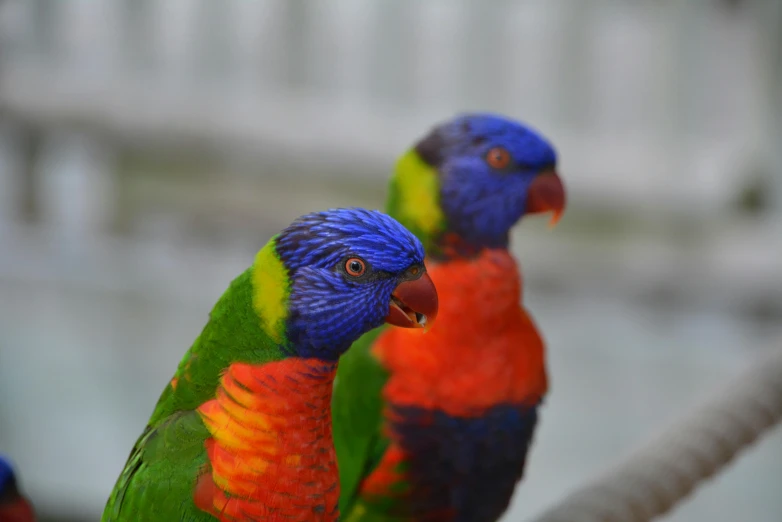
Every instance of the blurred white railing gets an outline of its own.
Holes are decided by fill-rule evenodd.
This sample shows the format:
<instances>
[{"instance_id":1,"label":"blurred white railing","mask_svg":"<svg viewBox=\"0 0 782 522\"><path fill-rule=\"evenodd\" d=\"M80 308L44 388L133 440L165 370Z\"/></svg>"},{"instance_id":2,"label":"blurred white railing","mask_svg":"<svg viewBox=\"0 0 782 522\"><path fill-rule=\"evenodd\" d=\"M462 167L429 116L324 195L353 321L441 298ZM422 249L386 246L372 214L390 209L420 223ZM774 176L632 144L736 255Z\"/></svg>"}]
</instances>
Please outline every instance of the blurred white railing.
<instances>
[{"instance_id":1,"label":"blurred white railing","mask_svg":"<svg viewBox=\"0 0 782 522\"><path fill-rule=\"evenodd\" d=\"M1 10L3 28L0 52L0 105L12 123L5 130L11 141L20 127L43 129L44 144L39 163L47 165L46 155L57 153L55 180L41 182L40 198L55 208L77 204L69 198L59 204L47 198L58 175L97 193L77 202L92 208L83 216L99 216L102 203L88 203L111 194L112 149L130 144L157 147L184 141L196 147L284 151L308 158L313 176L324 162L383 166L435 121L465 109L495 110L529 121L553 138L562 153L562 167L575 201L658 211L716 210L733 197L750 169L782 172L777 143L782 140L777 107L782 100L778 64L780 24L779 3L761 0L747 1L732 9L727 2L638 2L562 0L527 2L343 0L324 5L316 0L101 0L4 0ZM19 173L8 167L0 182L11 187ZM368 173L381 176L385 168L367 168ZM3 161L18 166L24 162L15 157Z\"/></svg>"}]
</instances>

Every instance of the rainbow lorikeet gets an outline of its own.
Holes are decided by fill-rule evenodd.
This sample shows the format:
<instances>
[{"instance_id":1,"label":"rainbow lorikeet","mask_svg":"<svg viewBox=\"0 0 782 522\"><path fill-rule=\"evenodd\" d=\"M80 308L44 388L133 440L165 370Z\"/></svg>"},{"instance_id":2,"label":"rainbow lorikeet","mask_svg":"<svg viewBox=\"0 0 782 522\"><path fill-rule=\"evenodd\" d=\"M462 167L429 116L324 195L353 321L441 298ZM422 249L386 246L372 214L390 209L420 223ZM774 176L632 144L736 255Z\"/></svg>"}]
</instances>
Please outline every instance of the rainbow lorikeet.
<instances>
[{"instance_id":1,"label":"rainbow lorikeet","mask_svg":"<svg viewBox=\"0 0 782 522\"><path fill-rule=\"evenodd\" d=\"M209 521L337 521L339 484L331 431L330 401L338 359L360 335L387 322L401 327L420 327L433 320L437 312L437 294L424 266L424 249L418 240L396 221L381 212L358 209L339 209L302 216L273 238L258 253L252 266L232 282L212 311L208 323L180 363L176 373L163 392L146 427L131 452L102 515L102 522Z\"/></svg>"},{"instance_id":2,"label":"rainbow lorikeet","mask_svg":"<svg viewBox=\"0 0 782 522\"><path fill-rule=\"evenodd\" d=\"M399 159L391 182L387 211L417 235L426 247L428 271L438 289L441 306L437 325L424 337L416 331L377 330L362 337L343 358L337 376L333 400L333 422L342 491L340 503L344 521L496 521L507 508L517 482L521 479L538 415L538 408L547 390L544 344L533 321L521 305L522 277L509 249L509 230L525 214L553 211L555 223L565 208L565 189L555 170L557 154L547 140L526 125L492 114L467 114L439 125Z\"/></svg>"},{"instance_id":3,"label":"rainbow lorikeet","mask_svg":"<svg viewBox=\"0 0 782 522\"><path fill-rule=\"evenodd\" d=\"M19 485L9 460L0 455L0 522L35 522L36 518L30 503L21 493L19 489Z\"/></svg>"}]
</instances>

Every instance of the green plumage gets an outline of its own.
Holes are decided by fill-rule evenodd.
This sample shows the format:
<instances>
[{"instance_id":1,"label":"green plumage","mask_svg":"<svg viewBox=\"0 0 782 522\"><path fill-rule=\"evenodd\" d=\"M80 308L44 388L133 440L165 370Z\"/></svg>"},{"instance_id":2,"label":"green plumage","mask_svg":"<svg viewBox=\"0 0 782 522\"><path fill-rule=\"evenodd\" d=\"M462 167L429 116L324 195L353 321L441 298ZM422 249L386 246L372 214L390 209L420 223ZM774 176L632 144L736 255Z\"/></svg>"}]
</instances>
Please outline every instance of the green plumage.
<instances>
[{"instance_id":1,"label":"green plumage","mask_svg":"<svg viewBox=\"0 0 782 522\"><path fill-rule=\"evenodd\" d=\"M196 508L193 503L193 491L197 477L208 461L203 443L210 435L200 417L194 410L203 403L214 397L222 369L237 361L261 363L283 359L280 348L265 332L253 307L252 267L234 280L212 310L208 323L180 363L175 375L176 388L168 384L162 394L146 428L136 443L107 503L100 522L177 521L191 522L214 521L214 517Z\"/></svg>"},{"instance_id":2,"label":"green plumage","mask_svg":"<svg viewBox=\"0 0 782 522\"><path fill-rule=\"evenodd\" d=\"M389 441L382 433L383 417L382 389L388 377L387 373L370 352L370 348L384 328L378 328L359 339L341 359L335 384L332 402L333 433L339 468L341 494L340 499L340 512L347 517L355 500L355 496L362 480L375 466L387 448ZM373 433L376 435L356 437L357 432L363 435ZM350 385L341 384L340 380Z\"/></svg>"}]
</instances>

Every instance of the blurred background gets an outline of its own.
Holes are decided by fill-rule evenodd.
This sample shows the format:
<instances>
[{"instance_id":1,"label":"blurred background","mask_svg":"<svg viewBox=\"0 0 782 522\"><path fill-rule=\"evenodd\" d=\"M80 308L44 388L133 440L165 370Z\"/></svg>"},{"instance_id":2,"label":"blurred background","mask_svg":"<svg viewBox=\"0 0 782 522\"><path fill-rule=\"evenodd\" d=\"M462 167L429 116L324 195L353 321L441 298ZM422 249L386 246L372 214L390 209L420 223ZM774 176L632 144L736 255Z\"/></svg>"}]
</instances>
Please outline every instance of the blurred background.
<instances>
[{"instance_id":1,"label":"blurred background","mask_svg":"<svg viewBox=\"0 0 782 522\"><path fill-rule=\"evenodd\" d=\"M782 2L777 0L621 1L617 0L459 1L171 0L0 0L0 448L20 467L22 484L45 520L95 521L159 394L230 280L247 267L268 237L302 213L346 204L382 209L387 178L397 156L436 123L464 110L492 110L529 122L556 143L570 206L558 228L549 231L544 218L530 218L515 231L515 248L525 272L525 299L547 338L552 386L524 481L505 520L525 520L651 436L729 378L782 335ZM675 521L782 520L782 430L777 429L664 520Z\"/></svg>"}]
</instances>

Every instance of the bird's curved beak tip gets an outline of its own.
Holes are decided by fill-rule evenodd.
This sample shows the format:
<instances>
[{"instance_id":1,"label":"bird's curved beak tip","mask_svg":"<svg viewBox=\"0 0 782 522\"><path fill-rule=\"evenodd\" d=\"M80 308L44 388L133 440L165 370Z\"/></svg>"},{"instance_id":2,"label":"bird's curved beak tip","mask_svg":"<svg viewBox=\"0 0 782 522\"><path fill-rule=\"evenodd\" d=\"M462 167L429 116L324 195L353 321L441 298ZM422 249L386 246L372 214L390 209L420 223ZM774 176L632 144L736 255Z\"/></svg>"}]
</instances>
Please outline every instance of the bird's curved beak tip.
<instances>
[{"instance_id":1,"label":"bird's curved beak tip","mask_svg":"<svg viewBox=\"0 0 782 522\"><path fill-rule=\"evenodd\" d=\"M552 217L549 223L549 227L552 228L558 223L564 213L566 205L566 194L563 182L558 174L553 171L547 171L541 173L535 177L528 190L526 206L526 211L530 214L552 212Z\"/></svg>"},{"instance_id":2,"label":"bird's curved beak tip","mask_svg":"<svg viewBox=\"0 0 782 522\"><path fill-rule=\"evenodd\" d=\"M420 328L427 332L434 322L438 312L438 298L435 286L428 274L426 273L417 279L400 283L393 292L389 306L389 312L385 319L388 324L404 328Z\"/></svg>"}]
</instances>

